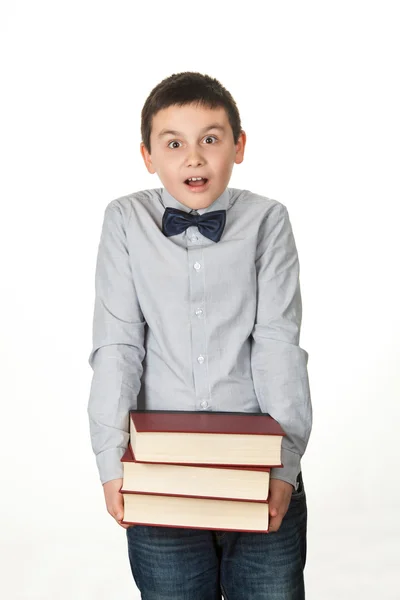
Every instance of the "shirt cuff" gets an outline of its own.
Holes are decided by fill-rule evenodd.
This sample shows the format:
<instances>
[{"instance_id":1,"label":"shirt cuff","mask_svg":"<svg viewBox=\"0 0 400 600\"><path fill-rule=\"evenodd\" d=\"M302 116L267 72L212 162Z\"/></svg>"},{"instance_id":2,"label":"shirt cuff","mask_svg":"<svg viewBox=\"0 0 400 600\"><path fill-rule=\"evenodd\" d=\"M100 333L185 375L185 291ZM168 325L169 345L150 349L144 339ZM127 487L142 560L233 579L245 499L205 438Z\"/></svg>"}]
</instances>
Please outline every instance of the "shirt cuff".
<instances>
[{"instance_id":1,"label":"shirt cuff","mask_svg":"<svg viewBox=\"0 0 400 600\"><path fill-rule=\"evenodd\" d=\"M281 460L283 464L283 467L277 467L271 468L270 474L270 478L279 479L291 484L296 489L296 482L297 476L301 469L300 461L301 457L300 455L282 447L281 452Z\"/></svg>"},{"instance_id":2,"label":"shirt cuff","mask_svg":"<svg viewBox=\"0 0 400 600\"><path fill-rule=\"evenodd\" d=\"M126 449L121 447L117 447L106 450L96 455L96 461L102 485L110 480L123 478L124 471L121 459Z\"/></svg>"}]
</instances>

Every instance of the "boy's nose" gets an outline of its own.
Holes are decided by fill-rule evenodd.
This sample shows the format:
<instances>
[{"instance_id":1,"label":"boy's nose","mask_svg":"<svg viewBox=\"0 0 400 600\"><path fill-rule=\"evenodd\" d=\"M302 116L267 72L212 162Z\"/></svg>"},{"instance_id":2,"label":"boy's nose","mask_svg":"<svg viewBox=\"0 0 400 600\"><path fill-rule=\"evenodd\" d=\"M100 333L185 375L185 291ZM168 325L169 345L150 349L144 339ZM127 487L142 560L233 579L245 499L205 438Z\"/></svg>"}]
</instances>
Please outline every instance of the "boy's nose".
<instances>
[{"instance_id":1,"label":"boy's nose","mask_svg":"<svg viewBox=\"0 0 400 600\"><path fill-rule=\"evenodd\" d=\"M204 163L204 160L199 152L194 151L188 155L187 160L187 166L195 166L200 165Z\"/></svg>"}]
</instances>

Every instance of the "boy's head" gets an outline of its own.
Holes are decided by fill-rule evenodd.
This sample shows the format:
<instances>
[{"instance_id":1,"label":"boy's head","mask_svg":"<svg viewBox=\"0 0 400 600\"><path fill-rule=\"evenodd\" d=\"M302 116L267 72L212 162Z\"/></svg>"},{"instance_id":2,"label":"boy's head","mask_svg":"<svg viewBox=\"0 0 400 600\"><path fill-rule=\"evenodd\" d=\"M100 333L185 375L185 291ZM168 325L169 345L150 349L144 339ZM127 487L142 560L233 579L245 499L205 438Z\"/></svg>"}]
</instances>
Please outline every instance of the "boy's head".
<instances>
[{"instance_id":1,"label":"boy's head","mask_svg":"<svg viewBox=\"0 0 400 600\"><path fill-rule=\"evenodd\" d=\"M157 174L163 185L173 197L190 208L206 208L223 193L229 182L234 163L242 163L247 134L241 129L240 116L235 102L230 93L215 79L199 73L185 72L172 75L162 81L152 90L143 107L141 117L141 129L142 139L140 150L148 171ZM190 186L186 180L192 177L203 177L207 180L199 187Z\"/></svg>"}]
</instances>

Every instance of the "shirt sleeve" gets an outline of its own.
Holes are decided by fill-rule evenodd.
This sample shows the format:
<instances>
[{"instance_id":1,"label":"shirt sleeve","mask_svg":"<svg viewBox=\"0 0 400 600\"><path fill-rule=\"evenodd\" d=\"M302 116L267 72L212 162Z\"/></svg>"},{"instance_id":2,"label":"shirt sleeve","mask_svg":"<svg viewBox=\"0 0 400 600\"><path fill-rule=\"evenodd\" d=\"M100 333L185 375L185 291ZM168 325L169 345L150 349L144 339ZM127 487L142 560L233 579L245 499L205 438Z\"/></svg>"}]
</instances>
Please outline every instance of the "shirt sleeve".
<instances>
[{"instance_id":1,"label":"shirt sleeve","mask_svg":"<svg viewBox=\"0 0 400 600\"><path fill-rule=\"evenodd\" d=\"M299 344L302 315L302 304L299 277L299 260L287 208L279 202L269 211L260 228L256 259L257 281L257 307L255 324L252 332L251 365L255 391L262 412L270 414L281 426L287 435L283 437L281 459L283 467L271 468L271 478L281 479L295 486L297 476L300 470L300 460L306 449L312 426L312 410L308 374L307 370L308 354Z\"/></svg>"},{"instance_id":2,"label":"shirt sleeve","mask_svg":"<svg viewBox=\"0 0 400 600\"><path fill-rule=\"evenodd\" d=\"M120 460L127 447L129 440L129 411L137 408L137 396L141 386L142 362L145 355L144 342L144 333L145 321L137 297L130 265L123 214L120 206L114 202L108 205L105 210L98 251L95 275L95 295L93 325L93 345L88 361L93 371L89 400L87 409L88 413L92 448L95 455L101 483L123 477L123 466Z\"/></svg>"}]
</instances>

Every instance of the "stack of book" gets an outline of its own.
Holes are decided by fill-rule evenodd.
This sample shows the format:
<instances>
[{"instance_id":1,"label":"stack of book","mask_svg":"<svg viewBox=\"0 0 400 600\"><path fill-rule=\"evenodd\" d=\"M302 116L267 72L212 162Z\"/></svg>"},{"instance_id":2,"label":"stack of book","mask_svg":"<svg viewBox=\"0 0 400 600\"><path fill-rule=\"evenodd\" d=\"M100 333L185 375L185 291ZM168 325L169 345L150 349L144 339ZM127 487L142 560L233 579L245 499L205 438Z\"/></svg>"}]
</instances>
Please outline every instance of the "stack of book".
<instances>
[{"instance_id":1,"label":"stack of book","mask_svg":"<svg viewBox=\"0 0 400 600\"><path fill-rule=\"evenodd\" d=\"M258 413L244 413L181 411L130 411L130 442L122 459L124 473L122 486L120 490L124 497L124 519L121 523L238 531L268 531L269 514L268 499L271 467L281 467L281 443L285 433L279 424L269 415Z\"/></svg>"}]
</instances>

